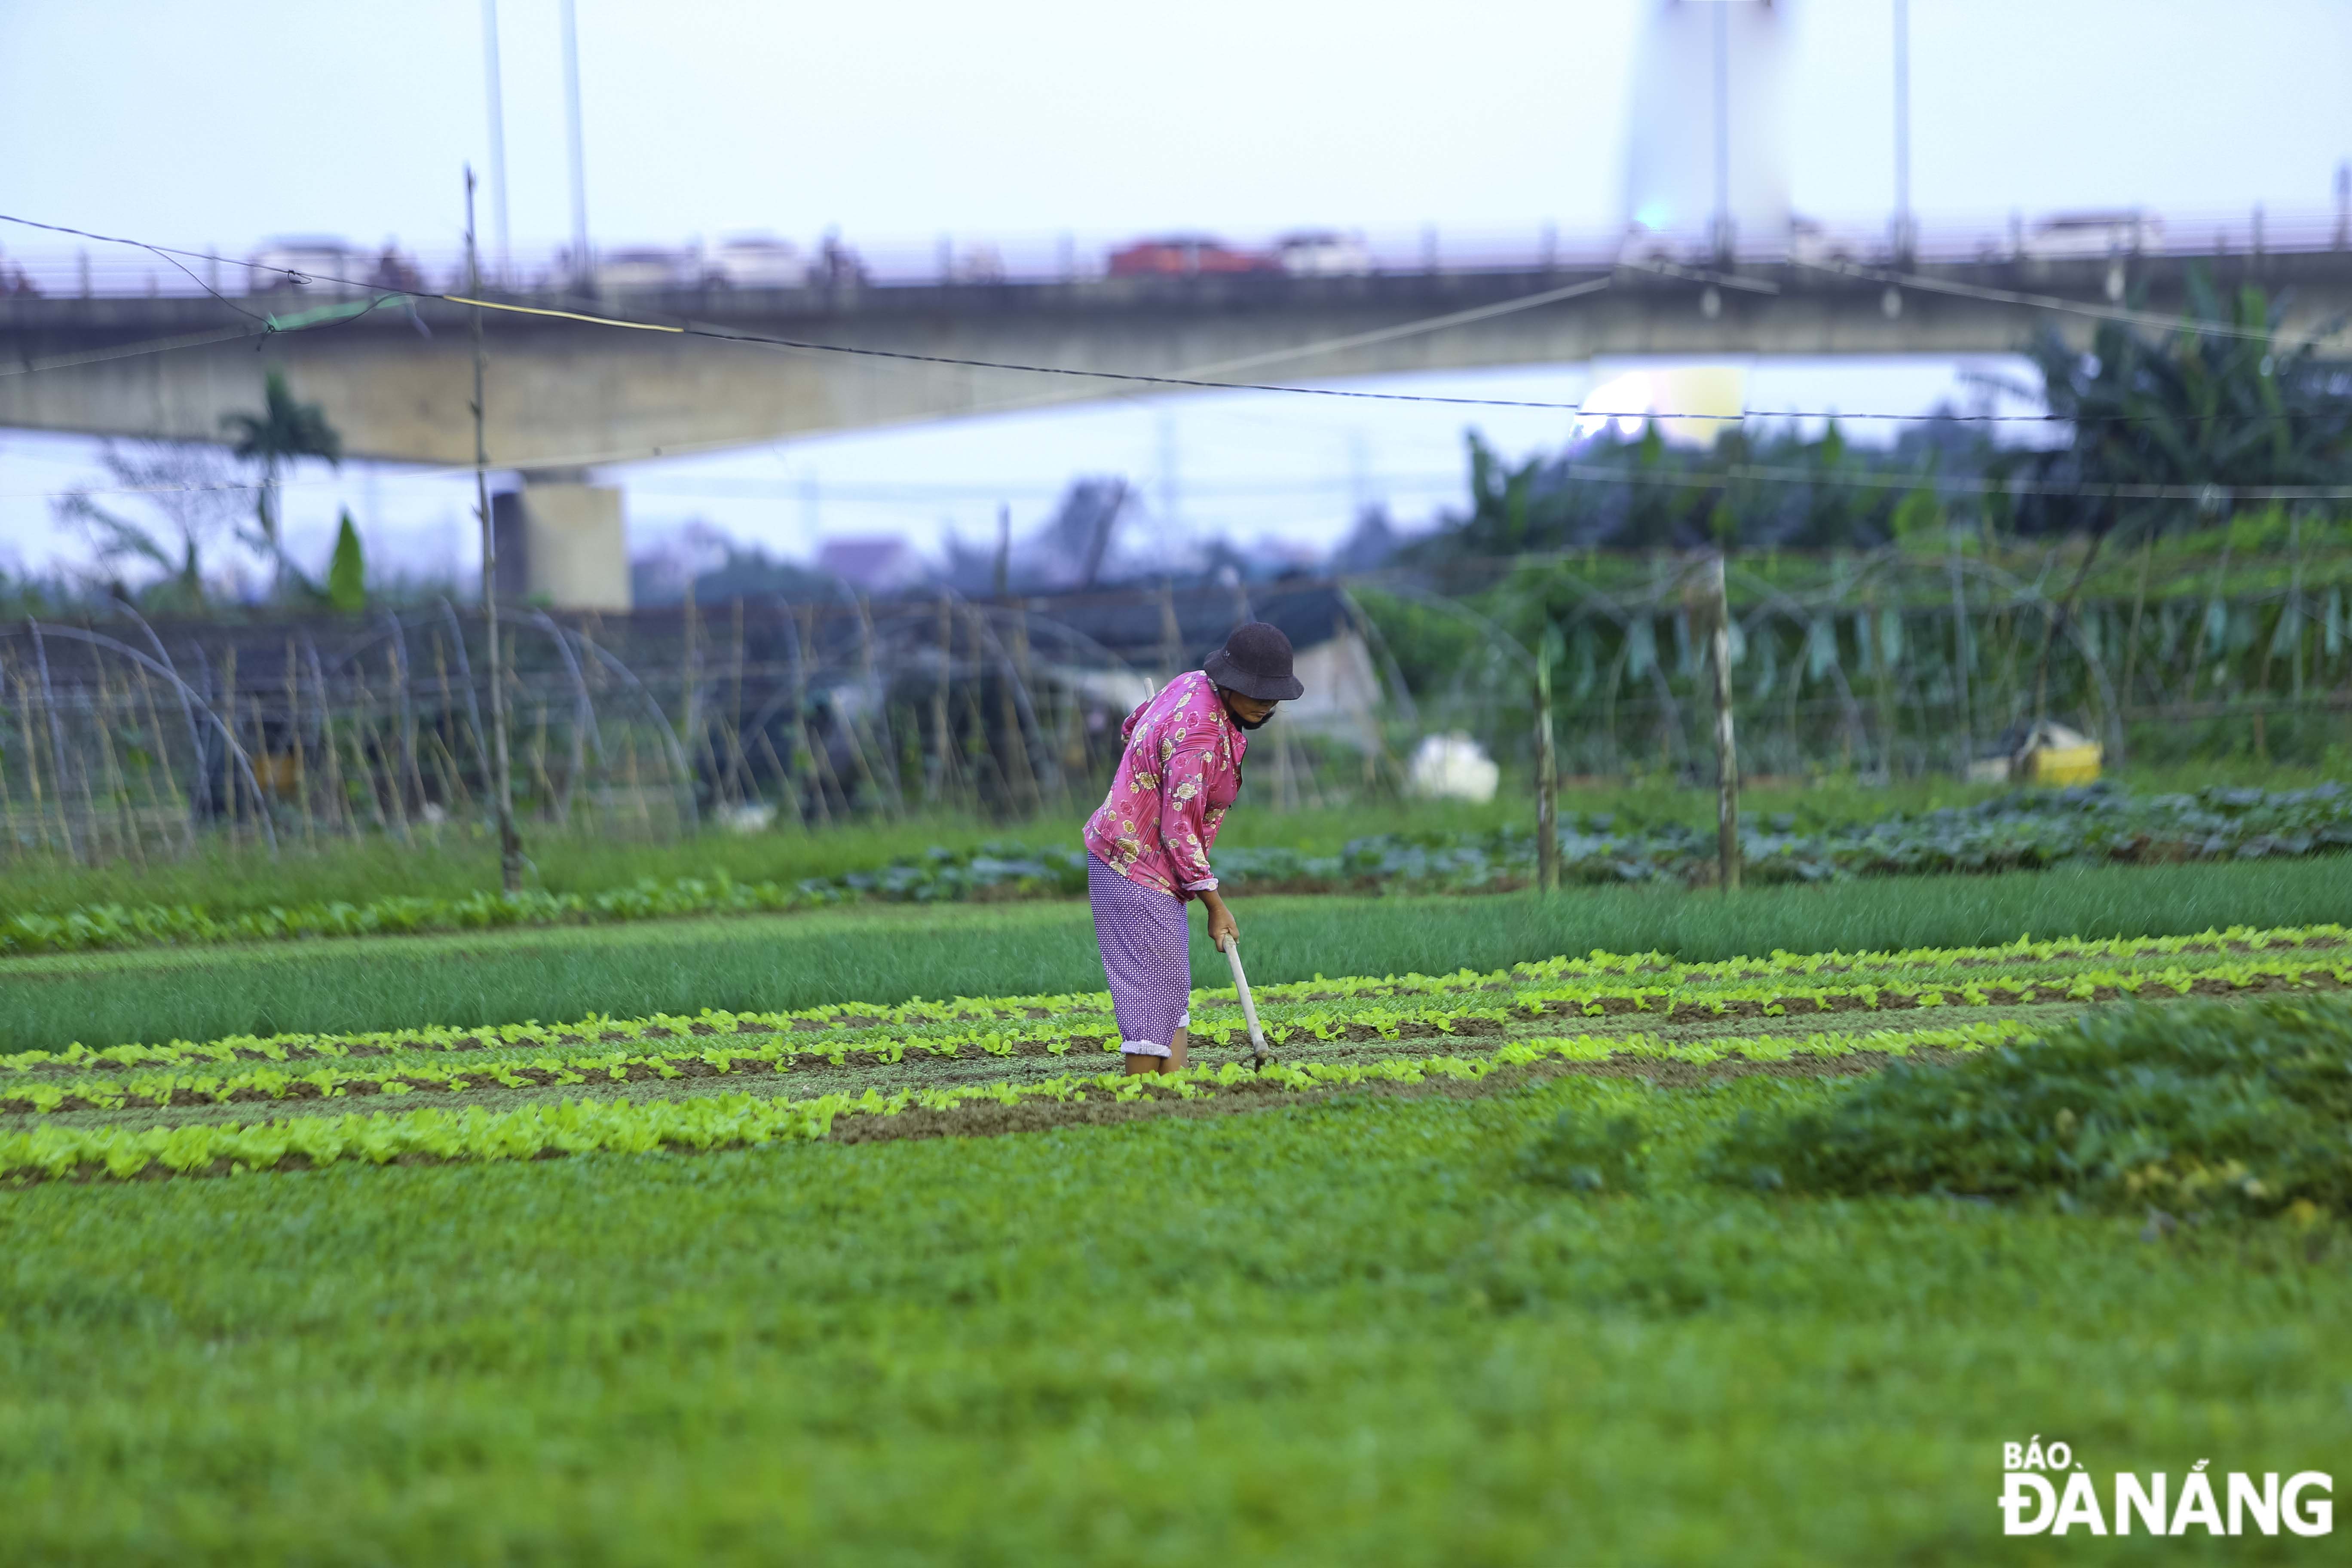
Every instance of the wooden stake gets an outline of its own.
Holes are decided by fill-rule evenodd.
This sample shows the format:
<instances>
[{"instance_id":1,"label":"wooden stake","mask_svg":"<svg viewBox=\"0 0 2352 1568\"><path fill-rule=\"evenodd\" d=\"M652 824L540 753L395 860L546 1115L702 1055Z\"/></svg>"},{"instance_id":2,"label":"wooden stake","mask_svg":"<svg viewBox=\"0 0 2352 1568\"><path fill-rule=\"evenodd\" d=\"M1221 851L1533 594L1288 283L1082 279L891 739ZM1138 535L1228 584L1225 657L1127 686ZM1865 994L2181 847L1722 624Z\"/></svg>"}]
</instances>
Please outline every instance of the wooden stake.
<instances>
[{"instance_id":1,"label":"wooden stake","mask_svg":"<svg viewBox=\"0 0 2352 1568\"><path fill-rule=\"evenodd\" d=\"M81 850L72 826L68 794L68 775L61 722L59 719L42 635L37 622L28 619L43 707L54 760L53 777L60 827L68 858L82 859Z\"/></svg>"},{"instance_id":2,"label":"wooden stake","mask_svg":"<svg viewBox=\"0 0 2352 1568\"><path fill-rule=\"evenodd\" d=\"M953 631L952 605L944 591L938 601L939 676L931 695L931 723L935 758L929 803L935 811L944 805L955 786L955 772L950 737L949 689L953 665L952 640Z\"/></svg>"}]
</instances>

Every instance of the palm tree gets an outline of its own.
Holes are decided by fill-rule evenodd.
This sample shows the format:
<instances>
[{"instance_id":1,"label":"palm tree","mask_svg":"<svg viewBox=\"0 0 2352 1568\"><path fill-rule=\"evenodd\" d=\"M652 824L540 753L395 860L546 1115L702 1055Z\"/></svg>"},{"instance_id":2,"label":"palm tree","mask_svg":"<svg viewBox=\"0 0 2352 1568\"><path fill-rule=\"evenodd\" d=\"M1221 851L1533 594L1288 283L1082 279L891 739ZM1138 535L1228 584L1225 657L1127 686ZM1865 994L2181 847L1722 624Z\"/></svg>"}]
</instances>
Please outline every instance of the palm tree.
<instances>
[{"instance_id":1,"label":"palm tree","mask_svg":"<svg viewBox=\"0 0 2352 1568\"><path fill-rule=\"evenodd\" d=\"M271 367L266 375L264 408L260 415L235 414L224 416L223 425L234 437L233 456L261 467L262 485L256 510L257 532L247 541L272 560L277 586L282 591L289 571L299 576L285 555L278 491L280 469L286 465L303 458L320 458L339 466L342 443L318 404L296 401L280 368Z\"/></svg>"}]
</instances>

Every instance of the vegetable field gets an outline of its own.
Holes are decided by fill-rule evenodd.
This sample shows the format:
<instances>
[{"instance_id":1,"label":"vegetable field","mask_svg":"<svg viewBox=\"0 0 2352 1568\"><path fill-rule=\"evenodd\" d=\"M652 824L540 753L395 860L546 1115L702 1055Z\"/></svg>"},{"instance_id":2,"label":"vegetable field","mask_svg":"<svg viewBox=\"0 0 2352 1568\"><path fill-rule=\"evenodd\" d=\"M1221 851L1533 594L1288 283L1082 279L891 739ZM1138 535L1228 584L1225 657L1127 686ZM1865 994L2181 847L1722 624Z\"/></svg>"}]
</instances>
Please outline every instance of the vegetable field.
<instances>
[{"instance_id":1,"label":"vegetable field","mask_svg":"<svg viewBox=\"0 0 2352 1568\"><path fill-rule=\"evenodd\" d=\"M0 1068L0 1507L23 1560L64 1563L776 1561L1979 1563L2000 1551L2000 1444L2057 1436L2101 1468L2324 1469L2352 1435L2345 1147L2352 939L2331 861L2292 858L1972 879L1874 879L1750 892L1249 900L1257 1005L1276 1060L1252 1064L1234 992L1204 953L1187 1072L1126 1078L1083 922L1068 906L854 910L729 922L19 958L0 968L15 1035ZM204 977L309 1025L199 1030ZM2245 1536L2231 1560L2295 1561L2299 1538ZM517 975L504 993L428 984L503 963ZM2297 925L2188 918L2215 909L2317 911ZM668 987L595 992L591 981L633 962ZM2116 1561L2168 1561L2181 1542L2107 1541ZM2002 925L2026 940L1903 941Z\"/></svg>"},{"instance_id":2,"label":"vegetable field","mask_svg":"<svg viewBox=\"0 0 2352 1568\"><path fill-rule=\"evenodd\" d=\"M1645 1067L1828 1073L1919 1049L1960 1052L2031 1038L2042 1022L2093 1002L2347 988L2352 974L2343 926L2155 938L2022 942L2008 947L1769 956L1689 964L1658 953L1551 959L1491 973L1317 979L1264 986L1261 1020L1281 1061L1253 1068L1232 990L1197 994L1192 1031L1201 1065L1144 1080L1106 1075L1119 1045L1107 994L1047 994L646 1017L152 1043L23 1052L0 1059L0 1176L23 1179L219 1174L352 1162L502 1160L601 1151L711 1150L803 1138L894 1136L891 1121L915 1111L926 1131L1020 1110L1035 1121L1087 1120L1102 1106L1262 1105L1342 1088L1478 1082L1497 1070L1638 1072Z\"/></svg>"}]
</instances>

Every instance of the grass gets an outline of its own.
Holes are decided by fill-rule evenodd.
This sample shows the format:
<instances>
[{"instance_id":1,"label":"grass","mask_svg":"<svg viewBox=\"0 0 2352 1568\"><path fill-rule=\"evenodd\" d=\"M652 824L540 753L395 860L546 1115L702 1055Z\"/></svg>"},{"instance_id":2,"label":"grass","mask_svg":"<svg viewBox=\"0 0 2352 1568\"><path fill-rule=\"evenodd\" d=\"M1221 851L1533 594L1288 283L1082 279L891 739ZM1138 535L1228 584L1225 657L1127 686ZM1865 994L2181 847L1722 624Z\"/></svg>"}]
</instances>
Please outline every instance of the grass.
<instances>
[{"instance_id":1,"label":"grass","mask_svg":"<svg viewBox=\"0 0 2352 1568\"><path fill-rule=\"evenodd\" d=\"M478 1025L727 1009L788 1009L829 1002L1099 990L1101 972L1085 905L1055 903L875 907L796 915L244 948L158 950L19 959L0 964L0 1048L10 1051L290 1032L349 1031L437 1023ZM2332 859L2141 868L2100 868L1985 878L1887 879L1757 889L1734 897L1635 888L1476 897L1259 899L1235 901L1253 980L1269 982L1331 975L1487 969L1565 952L1661 951L1693 961L1760 952L1981 945L2032 935L2133 936L2189 933L2232 925L2352 923L2352 883ZM1231 983L1194 921L1193 976L1198 986Z\"/></svg>"},{"instance_id":2,"label":"grass","mask_svg":"<svg viewBox=\"0 0 2352 1568\"><path fill-rule=\"evenodd\" d=\"M413 847L382 837L288 847L274 860L259 848L233 849L216 841L184 858L89 867L43 856L18 856L9 862L0 913L60 913L89 904L189 904L222 916L310 902L361 902L394 896L458 898L499 884L495 841L477 825L454 823L418 830ZM790 881L867 868L938 846L965 849L999 839L1032 845L1075 844L1088 803L1070 812L1022 822L992 822L964 815L922 816L890 824L866 820L815 833L791 827L746 836L713 833L662 843L526 826L529 884L553 892L593 893L650 878L664 881L725 869L735 879ZM1483 832L1511 825L1533 830L1530 788L1516 778L1492 803L1384 801L1278 813L1248 805L1229 819L1219 842L1333 853L1352 838L1378 833ZM1790 814L1808 826L1970 803L2001 791L1932 778L1873 787L1834 778L1817 784L1751 786L1742 796L1746 810ZM1713 791L1633 782L1564 790L1563 811L1612 813L1630 821L1711 826L1716 807ZM2319 773L2282 768L2252 773L2218 764L2188 769L2145 770L2122 776L2135 788L2182 791L2218 782L2251 782L2280 789L2319 782Z\"/></svg>"},{"instance_id":3,"label":"grass","mask_svg":"<svg viewBox=\"0 0 2352 1568\"><path fill-rule=\"evenodd\" d=\"M2000 1443L2063 1436L2091 1470L2325 1468L2346 1441L2352 1327L2341 1237L2326 1226L2142 1244L2133 1222L1938 1201L1773 1199L1660 1177L1643 1195L1597 1200L1525 1178L1528 1148L1567 1107L1637 1105L1663 1145L1685 1150L1735 1112L1817 1091L1751 1079L1729 1089L1672 1093L1578 1081L1488 1100L1355 1098L1252 1115L1006 1138L892 1143L26 1190L0 1195L0 1511L21 1559L56 1564L731 1562L1946 1563L2064 1560L2074 1543L1999 1539ZM2194 1548L2137 1536L2100 1542L2101 1561L2168 1561ZM2230 1561L2285 1561L2303 1542L2250 1535L2228 1542Z\"/></svg>"}]
</instances>

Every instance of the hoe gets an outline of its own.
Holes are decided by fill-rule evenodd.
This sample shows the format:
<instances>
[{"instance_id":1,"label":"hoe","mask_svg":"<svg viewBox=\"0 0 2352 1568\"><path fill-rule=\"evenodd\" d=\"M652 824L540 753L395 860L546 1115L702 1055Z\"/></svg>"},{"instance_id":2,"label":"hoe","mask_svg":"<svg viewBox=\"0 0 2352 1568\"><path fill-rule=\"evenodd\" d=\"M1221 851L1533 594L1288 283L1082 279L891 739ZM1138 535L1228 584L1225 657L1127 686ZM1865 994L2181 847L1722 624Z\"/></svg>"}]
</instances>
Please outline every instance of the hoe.
<instances>
[{"instance_id":1,"label":"hoe","mask_svg":"<svg viewBox=\"0 0 2352 1568\"><path fill-rule=\"evenodd\" d=\"M1254 1068L1262 1068L1276 1060L1267 1048L1256 1013L1240 954L1237 937L1227 937L1222 944L1229 961L1247 1028L1252 1048L1252 1064Z\"/></svg>"}]
</instances>

